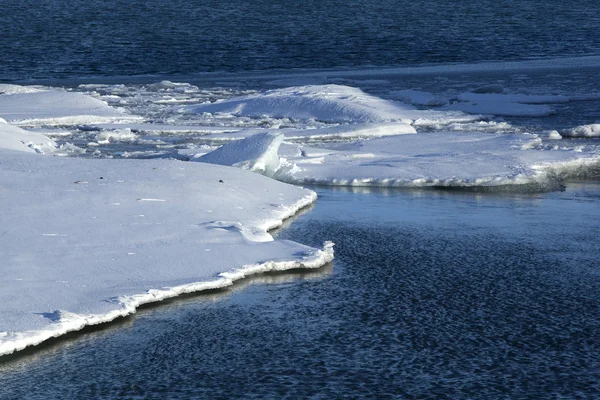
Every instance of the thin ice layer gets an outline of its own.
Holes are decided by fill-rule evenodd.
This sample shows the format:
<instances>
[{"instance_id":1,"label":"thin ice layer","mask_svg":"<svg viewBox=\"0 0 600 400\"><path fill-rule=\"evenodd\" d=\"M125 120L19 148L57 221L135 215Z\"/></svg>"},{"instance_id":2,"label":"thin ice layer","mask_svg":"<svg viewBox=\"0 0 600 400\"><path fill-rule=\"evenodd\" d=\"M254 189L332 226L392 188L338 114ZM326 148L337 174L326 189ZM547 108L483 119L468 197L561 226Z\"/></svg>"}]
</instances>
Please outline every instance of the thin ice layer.
<instances>
[{"instance_id":1,"label":"thin ice layer","mask_svg":"<svg viewBox=\"0 0 600 400\"><path fill-rule=\"evenodd\" d=\"M271 270L321 266L333 258L330 244L323 251L284 240L274 241L267 231L315 200L314 192L278 182L240 169L200 163L186 163L169 160L91 160L51 157L0 149L0 207L11 212L0 213L0 224L3 228L1 245L0 284L0 355L10 353L87 325L103 322L134 312L138 305L188 292L229 285L232 281L254 273Z\"/></svg>"}]
</instances>

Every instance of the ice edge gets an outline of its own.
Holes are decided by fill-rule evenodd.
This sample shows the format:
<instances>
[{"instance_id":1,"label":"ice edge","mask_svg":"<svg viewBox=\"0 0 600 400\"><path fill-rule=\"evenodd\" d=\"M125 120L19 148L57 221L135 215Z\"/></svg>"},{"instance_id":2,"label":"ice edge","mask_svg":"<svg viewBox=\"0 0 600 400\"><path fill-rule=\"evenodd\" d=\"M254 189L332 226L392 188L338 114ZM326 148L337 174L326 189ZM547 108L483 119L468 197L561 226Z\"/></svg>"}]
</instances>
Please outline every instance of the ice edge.
<instances>
[{"instance_id":1,"label":"ice edge","mask_svg":"<svg viewBox=\"0 0 600 400\"><path fill-rule=\"evenodd\" d=\"M298 259L283 261L268 261L261 263L244 265L237 269L218 274L215 280L195 282L178 286L159 289L150 289L144 294L118 297L118 303L122 307L105 314L81 315L59 310L54 312L61 317L59 321L51 325L49 329L36 331L14 332L0 332L0 357L15 353L29 347L38 345L48 340L81 330L85 327L109 322L135 313L140 306L151 303L158 302L186 294L224 288L233 285L235 281L257 274L275 271L283 271L295 269L314 269L322 267L334 259L334 242L326 241L321 249L316 249ZM317 201L317 194L312 190L307 195L297 201L283 212L278 220L272 220L262 228L267 231L281 226L286 219L295 215L302 209Z\"/></svg>"}]
</instances>

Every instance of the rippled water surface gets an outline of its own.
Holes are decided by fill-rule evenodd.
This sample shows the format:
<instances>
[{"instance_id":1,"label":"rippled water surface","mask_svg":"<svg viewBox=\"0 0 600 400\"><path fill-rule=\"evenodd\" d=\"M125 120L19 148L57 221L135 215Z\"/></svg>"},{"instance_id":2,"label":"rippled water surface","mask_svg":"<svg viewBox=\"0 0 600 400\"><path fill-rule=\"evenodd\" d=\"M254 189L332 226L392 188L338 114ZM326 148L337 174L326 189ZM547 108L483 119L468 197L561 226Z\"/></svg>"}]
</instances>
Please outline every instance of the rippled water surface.
<instances>
[{"instance_id":1,"label":"rippled water surface","mask_svg":"<svg viewBox=\"0 0 600 400\"><path fill-rule=\"evenodd\" d=\"M209 71L227 71L398 65L508 60L600 54L599 6L596 0L565 1L559 0L464 0L459 2L415 0L359 0L293 1L235 0L224 2L213 0L150 0L108 1L70 0L55 1L5 0L2 4L2 22L0 26L0 79L15 79L118 75L169 74Z\"/></svg>"},{"instance_id":2,"label":"rippled water surface","mask_svg":"<svg viewBox=\"0 0 600 400\"><path fill-rule=\"evenodd\" d=\"M241 283L231 291L191 297L143 310L137 315L97 331L71 337L0 364L0 398L342 398L558 398L593 397L600 393L600 321L600 251L597 244L600 184L587 182L570 184L565 192L534 195L501 195L432 191L352 191L321 189L318 204L278 233L280 237L318 246L324 238L336 241L336 259L333 265L311 273L267 275Z\"/></svg>"}]
</instances>

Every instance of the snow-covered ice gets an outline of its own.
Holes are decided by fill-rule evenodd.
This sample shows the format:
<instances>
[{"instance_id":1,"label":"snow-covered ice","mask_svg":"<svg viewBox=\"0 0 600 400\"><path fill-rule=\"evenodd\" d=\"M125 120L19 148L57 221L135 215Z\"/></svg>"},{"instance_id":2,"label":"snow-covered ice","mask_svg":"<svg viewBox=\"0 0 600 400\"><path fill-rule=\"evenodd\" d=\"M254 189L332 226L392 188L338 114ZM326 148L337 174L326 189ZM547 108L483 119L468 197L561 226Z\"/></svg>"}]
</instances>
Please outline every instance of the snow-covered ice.
<instances>
[{"instance_id":1,"label":"snow-covered ice","mask_svg":"<svg viewBox=\"0 0 600 400\"><path fill-rule=\"evenodd\" d=\"M346 86L329 84L323 85L303 86L271 90L260 93L229 99L208 104L186 106L185 110L194 113L227 114L238 116L257 117L286 118L297 120L313 120L331 123L363 123L386 122L400 122L411 124L418 120L421 125L428 123L439 123L443 120L449 122L460 120L473 120L473 117L459 113L418 110L412 106L404 103L387 100L368 94L357 88Z\"/></svg>"},{"instance_id":2,"label":"snow-covered ice","mask_svg":"<svg viewBox=\"0 0 600 400\"><path fill-rule=\"evenodd\" d=\"M102 323L133 312L139 305L189 292L226 286L247 275L273 270L320 267L333 259L332 244L326 243L323 249L315 249L293 242L273 239L267 231L316 200L315 192L286 184L240 169L201 163L186 163L170 160L91 160L28 154L31 133L1 123L0 150L0 204L5 211L0 216L2 257L0 289L0 355L10 353L91 324Z\"/></svg>"},{"instance_id":3,"label":"snow-covered ice","mask_svg":"<svg viewBox=\"0 0 600 400\"><path fill-rule=\"evenodd\" d=\"M235 141L197 158L197 161L237 167L261 173L267 176L272 176L281 169L278 150L284 138L283 134L269 132L265 132L251 136L245 139Z\"/></svg>"},{"instance_id":4,"label":"snow-covered ice","mask_svg":"<svg viewBox=\"0 0 600 400\"><path fill-rule=\"evenodd\" d=\"M264 169L273 171L268 174L289 183L343 186L419 187L466 187L497 188L511 185L513 190L526 187L530 190L552 190L558 188L561 179L571 176L585 176L586 170L597 171L600 165L600 156L597 151L586 152L574 150L551 151L540 148L542 141L538 135L526 134L498 134L442 132L400 136L329 145L313 148L297 144L297 151L290 151L289 144L284 151L284 157ZM226 154L227 165L236 165L235 150L230 151L228 147L239 143L223 145L212 158L210 153L198 160L212 162L224 160L221 154ZM269 142L268 153L273 155L273 139L258 135L245 141L253 141L255 149L261 146L255 142ZM250 162L244 158L243 163Z\"/></svg>"},{"instance_id":5,"label":"snow-covered ice","mask_svg":"<svg viewBox=\"0 0 600 400\"><path fill-rule=\"evenodd\" d=\"M387 88L389 82L364 80L379 97L351 87L334 84L299 86L262 91L217 89L204 91L193 85L166 81L131 89L123 85L89 85L85 94L50 88L0 84L0 202L6 211L0 218L0 253L5 262L0 268L0 356L67 332L133 312L138 305L187 292L224 286L248 274L275 269L321 266L333 258L331 243L319 250L288 241L275 241L267 231L315 200L314 192L282 183L356 186L484 188L494 190L552 190L560 187L564 178L597 173L600 169L600 146L596 145L597 123L569 129L548 127L528 135L503 122L479 115L544 116L554 112L552 105L571 101L596 99L591 95L534 95L526 91L512 93L501 84L465 85L456 90L432 93L417 89ZM89 160L48 156L62 151L44 132L63 144L70 132L89 149L114 146L125 157L129 151L145 156L162 145L166 155L194 160L188 163L171 160ZM354 80L292 77L270 82L273 86L329 82L350 83ZM555 140L562 135L587 139Z\"/></svg>"},{"instance_id":6,"label":"snow-covered ice","mask_svg":"<svg viewBox=\"0 0 600 400\"><path fill-rule=\"evenodd\" d=\"M139 118L126 114L124 110L112 107L103 101L84 94L50 89L29 88L15 85L5 85L4 90L0 86L0 117L11 123L21 125L38 124L42 123L46 125L77 124L108 122L118 120L130 120Z\"/></svg>"},{"instance_id":7,"label":"snow-covered ice","mask_svg":"<svg viewBox=\"0 0 600 400\"><path fill-rule=\"evenodd\" d=\"M57 147L55 142L44 135L40 133L28 131L9 124L2 120L0 120L0 148L30 152L34 152L42 153L54 151Z\"/></svg>"},{"instance_id":8,"label":"snow-covered ice","mask_svg":"<svg viewBox=\"0 0 600 400\"><path fill-rule=\"evenodd\" d=\"M589 138L600 137L600 124L587 124L589 125L584 125L569 129L562 130L560 133L561 136L566 137L587 137Z\"/></svg>"}]
</instances>

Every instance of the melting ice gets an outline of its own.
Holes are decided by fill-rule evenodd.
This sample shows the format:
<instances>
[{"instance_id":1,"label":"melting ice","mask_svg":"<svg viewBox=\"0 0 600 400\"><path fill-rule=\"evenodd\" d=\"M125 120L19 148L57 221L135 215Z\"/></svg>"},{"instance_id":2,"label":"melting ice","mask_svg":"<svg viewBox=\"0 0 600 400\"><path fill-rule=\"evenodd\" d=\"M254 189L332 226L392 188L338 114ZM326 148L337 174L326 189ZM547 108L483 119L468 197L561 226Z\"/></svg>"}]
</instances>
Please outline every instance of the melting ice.
<instances>
[{"instance_id":1,"label":"melting ice","mask_svg":"<svg viewBox=\"0 0 600 400\"><path fill-rule=\"evenodd\" d=\"M525 89L514 90L497 83L434 92L421 88L398 87L383 79L361 80L308 77L295 79L271 79L262 88L202 88L190 84L167 82L131 85L87 84L74 89L0 85L0 174L3 212L0 223L7 228L0 247L3 258L0 298L0 356L65 333L134 312L138 305L187 292L225 286L249 274L276 269L319 267L334 258L331 242L318 249L287 241L275 241L267 231L317 199L312 191L284 183L359 186L431 186L521 190L555 190L572 177L597 176L600 164L598 124L585 122L555 129L528 131L512 126L501 117L538 118L554 115L562 104L598 100L596 93L533 93ZM159 160L107 160L102 158L152 158ZM371 87L370 93L344 84Z\"/></svg>"}]
</instances>

